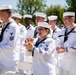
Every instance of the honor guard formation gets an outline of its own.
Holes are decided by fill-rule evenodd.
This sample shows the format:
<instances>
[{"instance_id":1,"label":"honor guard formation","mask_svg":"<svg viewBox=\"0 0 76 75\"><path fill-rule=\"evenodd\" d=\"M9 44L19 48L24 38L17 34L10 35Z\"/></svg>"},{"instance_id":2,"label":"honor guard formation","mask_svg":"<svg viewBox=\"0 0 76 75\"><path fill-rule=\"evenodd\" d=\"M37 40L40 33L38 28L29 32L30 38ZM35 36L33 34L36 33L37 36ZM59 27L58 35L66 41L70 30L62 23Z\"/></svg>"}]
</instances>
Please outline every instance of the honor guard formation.
<instances>
[{"instance_id":1,"label":"honor guard formation","mask_svg":"<svg viewBox=\"0 0 76 75\"><path fill-rule=\"evenodd\" d=\"M57 24L58 17L57 15L53 15L47 16L45 13L41 12L37 12L32 15L30 14L24 14L23 16L18 13L12 13L12 6L10 5L3 5L1 6L0 7L0 75L76 75L76 31L75 16L75 12L64 12L63 15L63 19L64 27L60 28L59 28ZM35 16L35 25L36 23L35 27L32 22L32 17ZM24 25L21 24L21 19L23 18Z\"/></svg>"}]
</instances>

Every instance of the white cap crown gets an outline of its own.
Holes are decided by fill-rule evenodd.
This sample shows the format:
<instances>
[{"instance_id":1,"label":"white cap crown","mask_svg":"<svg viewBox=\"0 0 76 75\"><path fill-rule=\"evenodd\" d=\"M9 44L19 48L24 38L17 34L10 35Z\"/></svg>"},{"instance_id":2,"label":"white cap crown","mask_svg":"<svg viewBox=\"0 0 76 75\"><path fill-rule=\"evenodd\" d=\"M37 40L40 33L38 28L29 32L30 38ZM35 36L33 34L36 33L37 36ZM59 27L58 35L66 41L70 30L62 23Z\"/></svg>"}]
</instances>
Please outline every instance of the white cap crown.
<instances>
[{"instance_id":1,"label":"white cap crown","mask_svg":"<svg viewBox=\"0 0 76 75\"><path fill-rule=\"evenodd\" d=\"M45 18L46 18L46 14L45 14L41 12L37 12L33 14L37 17L38 16Z\"/></svg>"},{"instance_id":2,"label":"white cap crown","mask_svg":"<svg viewBox=\"0 0 76 75\"><path fill-rule=\"evenodd\" d=\"M26 14L22 17L27 18L32 18L32 15L28 14Z\"/></svg>"},{"instance_id":3,"label":"white cap crown","mask_svg":"<svg viewBox=\"0 0 76 75\"><path fill-rule=\"evenodd\" d=\"M0 10L12 9L12 6L10 5L2 5L1 7L0 5Z\"/></svg>"},{"instance_id":4,"label":"white cap crown","mask_svg":"<svg viewBox=\"0 0 76 75\"><path fill-rule=\"evenodd\" d=\"M12 17L16 17L20 19L23 17L18 13L12 13Z\"/></svg>"},{"instance_id":5,"label":"white cap crown","mask_svg":"<svg viewBox=\"0 0 76 75\"><path fill-rule=\"evenodd\" d=\"M75 16L75 12L64 12L63 15L63 17L68 16Z\"/></svg>"},{"instance_id":6,"label":"white cap crown","mask_svg":"<svg viewBox=\"0 0 76 75\"><path fill-rule=\"evenodd\" d=\"M52 16L48 16L48 20L57 20L58 17L54 15L50 15Z\"/></svg>"},{"instance_id":7,"label":"white cap crown","mask_svg":"<svg viewBox=\"0 0 76 75\"><path fill-rule=\"evenodd\" d=\"M50 25L46 22L38 22L38 27L41 27L39 26L44 27L50 29L51 29L51 25Z\"/></svg>"}]
</instances>

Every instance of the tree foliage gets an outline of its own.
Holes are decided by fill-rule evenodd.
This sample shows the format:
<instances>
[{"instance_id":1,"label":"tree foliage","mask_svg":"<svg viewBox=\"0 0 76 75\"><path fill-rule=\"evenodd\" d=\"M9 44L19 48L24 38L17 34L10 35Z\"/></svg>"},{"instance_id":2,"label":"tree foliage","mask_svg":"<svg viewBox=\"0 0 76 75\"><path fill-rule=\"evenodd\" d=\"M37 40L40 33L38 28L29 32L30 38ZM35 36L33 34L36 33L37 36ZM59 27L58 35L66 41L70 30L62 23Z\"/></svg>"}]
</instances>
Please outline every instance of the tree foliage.
<instances>
[{"instance_id":1,"label":"tree foliage","mask_svg":"<svg viewBox=\"0 0 76 75\"><path fill-rule=\"evenodd\" d=\"M23 14L22 15L26 13L28 14L32 14L37 11L43 11L46 6L45 2L47 1L45 0L18 0L17 6L18 8L19 13Z\"/></svg>"},{"instance_id":2,"label":"tree foliage","mask_svg":"<svg viewBox=\"0 0 76 75\"><path fill-rule=\"evenodd\" d=\"M66 2L68 5L68 9L66 10L75 11L76 11L76 0L66 0Z\"/></svg>"},{"instance_id":3,"label":"tree foliage","mask_svg":"<svg viewBox=\"0 0 76 75\"><path fill-rule=\"evenodd\" d=\"M52 5L45 10L45 11L47 15L47 16L54 15L58 16L58 23L61 28L61 24L63 23L62 19L63 13L64 12L67 10L59 5L55 5L55 6Z\"/></svg>"}]
</instances>

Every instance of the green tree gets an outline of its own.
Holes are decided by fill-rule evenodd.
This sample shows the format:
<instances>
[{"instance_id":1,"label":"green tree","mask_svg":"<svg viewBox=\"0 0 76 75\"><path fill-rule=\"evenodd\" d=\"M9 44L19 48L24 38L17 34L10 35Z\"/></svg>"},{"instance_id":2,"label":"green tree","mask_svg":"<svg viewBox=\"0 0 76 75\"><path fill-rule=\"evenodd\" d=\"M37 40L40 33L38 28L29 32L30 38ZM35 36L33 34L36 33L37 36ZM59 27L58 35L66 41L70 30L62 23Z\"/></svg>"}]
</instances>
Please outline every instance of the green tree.
<instances>
[{"instance_id":1,"label":"green tree","mask_svg":"<svg viewBox=\"0 0 76 75\"><path fill-rule=\"evenodd\" d=\"M18 8L19 14L20 12L23 16L26 12L28 14L32 14L32 16L34 12L35 13L37 11L43 11L46 6L45 2L47 1L45 0L18 0L17 6Z\"/></svg>"},{"instance_id":2,"label":"green tree","mask_svg":"<svg viewBox=\"0 0 76 75\"><path fill-rule=\"evenodd\" d=\"M47 15L47 16L54 15L58 16L58 23L59 27L61 27L63 23L62 19L64 11L66 11L66 9L65 8L60 6L61 5L53 5L55 6L51 5L52 6L48 7L47 8L45 11Z\"/></svg>"},{"instance_id":3,"label":"green tree","mask_svg":"<svg viewBox=\"0 0 76 75\"><path fill-rule=\"evenodd\" d=\"M68 6L67 10L69 11L73 11L76 12L76 0L66 0L66 2Z\"/></svg>"}]
</instances>

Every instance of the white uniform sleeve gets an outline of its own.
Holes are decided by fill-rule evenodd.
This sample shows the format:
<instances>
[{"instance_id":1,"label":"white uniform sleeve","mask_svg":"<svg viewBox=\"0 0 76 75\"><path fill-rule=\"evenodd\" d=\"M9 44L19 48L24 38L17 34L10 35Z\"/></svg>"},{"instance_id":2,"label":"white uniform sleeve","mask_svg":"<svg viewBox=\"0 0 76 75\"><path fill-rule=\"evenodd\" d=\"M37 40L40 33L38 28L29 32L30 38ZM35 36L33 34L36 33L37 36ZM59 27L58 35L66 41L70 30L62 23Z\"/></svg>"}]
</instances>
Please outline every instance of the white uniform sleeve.
<instances>
[{"instance_id":1,"label":"white uniform sleeve","mask_svg":"<svg viewBox=\"0 0 76 75\"><path fill-rule=\"evenodd\" d=\"M13 25L11 25L16 23L13 23L10 25L8 29L6 29L4 33L2 42L0 44L0 51L6 51L14 49L16 46L20 41L18 41L20 38L19 32L19 28L17 26Z\"/></svg>"},{"instance_id":2,"label":"white uniform sleeve","mask_svg":"<svg viewBox=\"0 0 76 75\"><path fill-rule=\"evenodd\" d=\"M48 56L53 53L56 47L55 48L55 44L54 41L49 41L48 44L44 44L43 46L37 48L36 47L34 51L36 55L37 54L39 55L37 56L41 56L39 57L44 56Z\"/></svg>"},{"instance_id":3,"label":"white uniform sleeve","mask_svg":"<svg viewBox=\"0 0 76 75\"><path fill-rule=\"evenodd\" d=\"M20 34L21 42L24 42L26 38L27 31L25 27L23 26L21 30L20 28Z\"/></svg>"},{"instance_id":4,"label":"white uniform sleeve","mask_svg":"<svg viewBox=\"0 0 76 75\"><path fill-rule=\"evenodd\" d=\"M69 52L76 52L76 44L75 42L74 46L68 47L65 49Z\"/></svg>"},{"instance_id":5,"label":"white uniform sleeve","mask_svg":"<svg viewBox=\"0 0 76 75\"><path fill-rule=\"evenodd\" d=\"M56 47L63 47L63 45L64 47L63 42L61 38L57 38L55 41Z\"/></svg>"}]
</instances>

